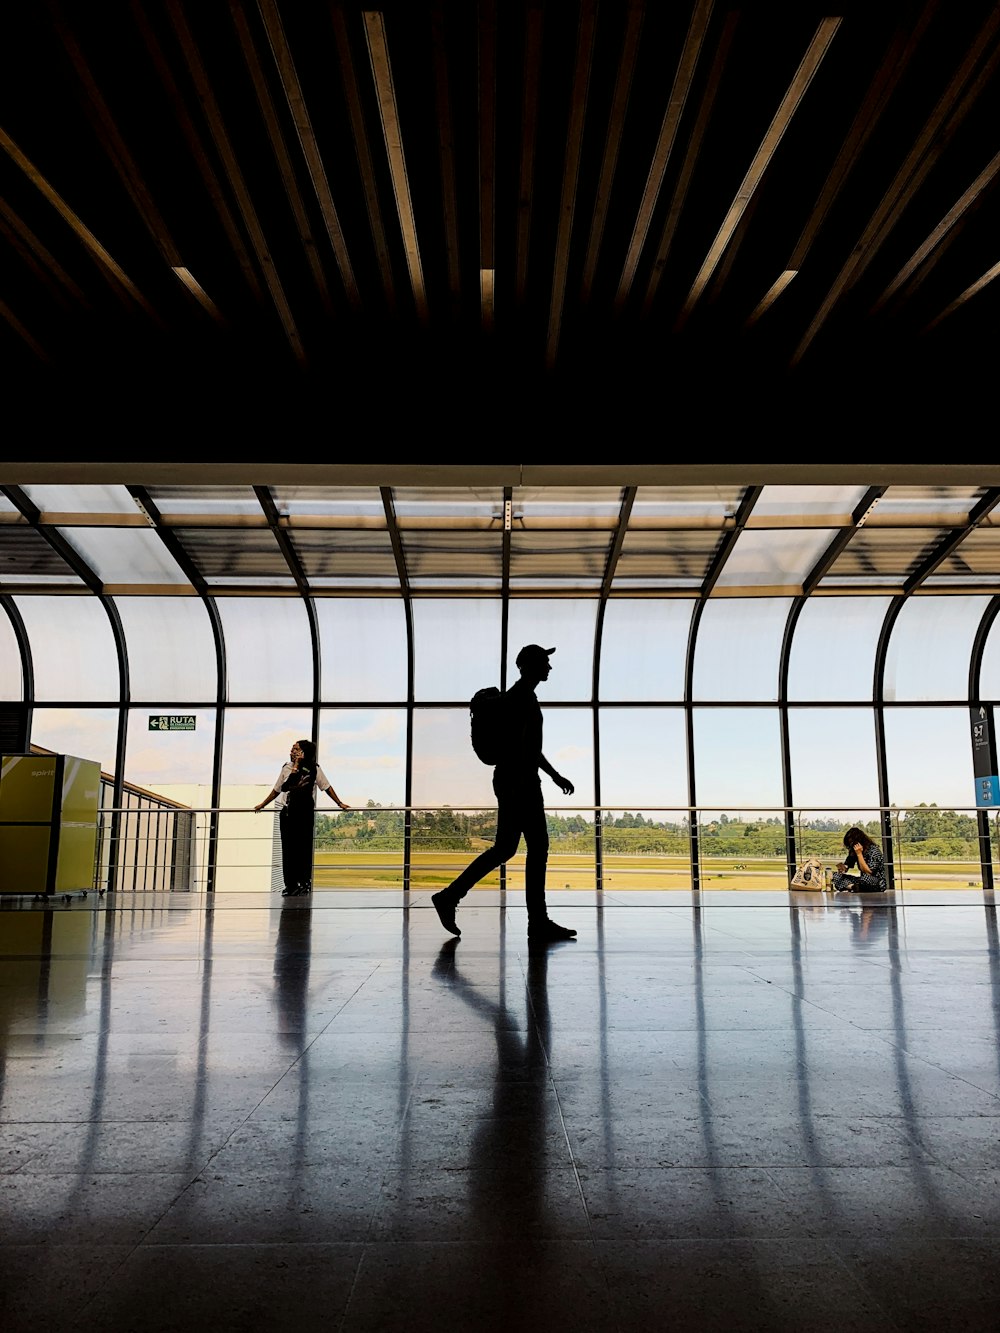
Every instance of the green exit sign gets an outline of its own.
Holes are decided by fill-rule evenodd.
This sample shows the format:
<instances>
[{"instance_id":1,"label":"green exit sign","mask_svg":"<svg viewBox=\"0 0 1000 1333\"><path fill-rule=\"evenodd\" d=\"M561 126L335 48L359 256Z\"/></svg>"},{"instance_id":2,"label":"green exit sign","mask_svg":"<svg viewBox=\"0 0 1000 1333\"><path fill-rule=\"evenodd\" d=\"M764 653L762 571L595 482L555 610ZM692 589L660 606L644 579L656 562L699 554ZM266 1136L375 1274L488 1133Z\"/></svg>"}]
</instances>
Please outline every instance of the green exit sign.
<instances>
[{"instance_id":1,"label":"green exit sign","mask_svg":"<svg viewBox=\"0 0 1000 1333\"><path fill-rule=\"evenodd\" d=\"M151 731L195 731L196 720L195 715L149 715L147 728Z\"/></svg>"}]
</instances>

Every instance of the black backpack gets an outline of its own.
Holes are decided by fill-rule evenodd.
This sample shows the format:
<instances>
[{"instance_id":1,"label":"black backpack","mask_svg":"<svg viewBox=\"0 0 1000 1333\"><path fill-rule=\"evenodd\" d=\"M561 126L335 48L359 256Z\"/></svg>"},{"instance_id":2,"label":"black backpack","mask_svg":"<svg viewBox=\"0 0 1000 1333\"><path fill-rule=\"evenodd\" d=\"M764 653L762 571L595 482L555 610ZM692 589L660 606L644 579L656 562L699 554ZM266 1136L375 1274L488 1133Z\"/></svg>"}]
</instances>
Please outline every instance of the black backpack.
<instances>
[{"instance_id":1,"label":"black backpack","mask_svg":"<svg viewBox=\"0 0 1000 1333\"><path fill-rule=\"evenodd\" d=\"M472 747L477 756L483 763L494 766L498 763L500 757L502 734L502 703L504 696L496 686L489 686L476 691L470 702L470 726Z\"/></svg>"}]
</instances>

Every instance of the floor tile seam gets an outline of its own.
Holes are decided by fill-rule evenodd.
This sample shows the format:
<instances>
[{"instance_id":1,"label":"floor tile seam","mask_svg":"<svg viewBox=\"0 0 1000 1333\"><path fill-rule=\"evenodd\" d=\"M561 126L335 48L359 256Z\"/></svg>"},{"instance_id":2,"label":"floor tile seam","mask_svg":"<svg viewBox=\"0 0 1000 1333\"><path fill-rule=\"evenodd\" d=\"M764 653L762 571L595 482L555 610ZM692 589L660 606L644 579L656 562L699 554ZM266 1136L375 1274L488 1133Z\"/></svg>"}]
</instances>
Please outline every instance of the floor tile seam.
<instances>
[{"instance_id":1,"label":"floor tile seam","mask_svg":"<svg viewBox=\"0 0 1000 1333\"><path fill-rule=\"evenodd\" d=\"M888 1045L899 1051L909 1059L965 1084L970 1088L985 1094L1000 1103L1000 1093L989 1087L984 1087L964 1075L957 1072L918 1052L912 1050L892 1035L894 1030L885 1030L887 1035L881 1037L882 1029L857 1029L867 1036L876 1035ZM940 1028L932 1027L921 1031L938 1032Z\"/></svg>"},{"instance_id":2,"label":"floor tile seam","mask_svg":"<svg viewBox=\"0 0 1000 1333\"><path fill-rule=\"evenodd\" d=\"M161 1213L157 1216L133 1245L127 1247L127 1253L123 1255L113 1272L107 1275L98 1288L72 1316L72 1327L80 1327L85 1330L90 1329L92 1326L87 1314L94 1304L113 1290L114 1284L122 1274L125 1266L142 1247L149 1235L180 1200L191 1186L193 1179L182 1187L164 1207Z\"/></svg>"}]
</instances>

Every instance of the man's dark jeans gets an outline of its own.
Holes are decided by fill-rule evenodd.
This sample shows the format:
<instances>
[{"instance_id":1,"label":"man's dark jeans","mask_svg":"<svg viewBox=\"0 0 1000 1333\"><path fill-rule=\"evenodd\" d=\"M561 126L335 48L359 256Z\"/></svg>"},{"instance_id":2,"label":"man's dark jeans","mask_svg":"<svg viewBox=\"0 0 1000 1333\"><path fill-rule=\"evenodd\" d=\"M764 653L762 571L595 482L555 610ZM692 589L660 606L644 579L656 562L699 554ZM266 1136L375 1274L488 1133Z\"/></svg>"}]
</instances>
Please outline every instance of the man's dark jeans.
<instances>
[{"instance_id":1,"label":"man's dark jeans","mask_svg":"<svg viewBox=\"0 0 1000 1333\"><path fill-rule=\"evenodd\" d=\"M516 853L523 833L526 845L525 888L529 922L547 918L545 888L549 839L540 781L537 771L503 770L499 767L494 771L493 786L498 802L497 830L493 846L477 856L443 893L457 904L474 885Z\"/></svg>"}]
</instances>

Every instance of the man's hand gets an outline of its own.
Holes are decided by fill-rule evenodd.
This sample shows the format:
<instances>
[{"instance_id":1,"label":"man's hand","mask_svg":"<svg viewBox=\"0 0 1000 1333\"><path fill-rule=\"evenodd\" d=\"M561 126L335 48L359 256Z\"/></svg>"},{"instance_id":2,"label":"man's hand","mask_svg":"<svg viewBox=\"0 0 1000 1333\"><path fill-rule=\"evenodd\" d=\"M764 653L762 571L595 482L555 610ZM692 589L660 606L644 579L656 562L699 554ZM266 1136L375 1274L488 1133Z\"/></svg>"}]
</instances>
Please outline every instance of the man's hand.
<instances>
[{"instance_id":1,"label":"man's hand","mask_svg":"<svg viewBox=\"0 0 1000 1333\"><path fill-rule=\"evenodd\" d=\"M556 774L553 779L557 785L565 795L572 795L575 789L574 784L561 775Z\"/></svg>"}]
</instances>

